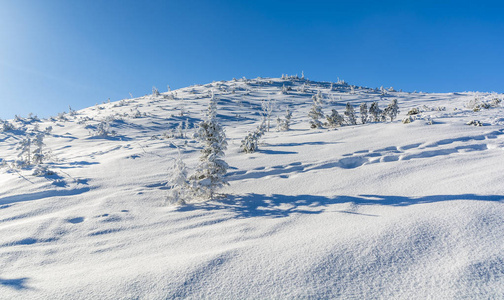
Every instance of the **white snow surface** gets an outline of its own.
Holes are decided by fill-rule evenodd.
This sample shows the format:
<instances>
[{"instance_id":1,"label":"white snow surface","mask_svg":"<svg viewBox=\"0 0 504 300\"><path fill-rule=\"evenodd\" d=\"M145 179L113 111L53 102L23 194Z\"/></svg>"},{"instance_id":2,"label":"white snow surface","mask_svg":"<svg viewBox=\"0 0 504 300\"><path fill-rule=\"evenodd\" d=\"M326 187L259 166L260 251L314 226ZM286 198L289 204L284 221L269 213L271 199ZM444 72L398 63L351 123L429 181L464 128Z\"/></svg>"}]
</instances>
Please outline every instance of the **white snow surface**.
<instances>
[{"instance_id":1,"label":"white snow surface","mask_svg":"<svg viewBox=\"0 0 504 300\"><path fill-rule=\"evenodd\" d=\"M66 115L67 120L13 121L18 130L0 132L0 158L5 164L17 159L16 143L36 124L41 128L54 127L44 141L54 157L47 165L56 175L36 177L31 168L14 170L4 166L0 171L0 299L282 299L504 299L504 108L494 107L475 112L465 106L471 100L489 101L504 95L472 92L442 94L389 92L382 96L381 91L339 83L317 82L301 79L258 78L216 82L138 98L101 104ZM190 174L197 165L201 147L191 136L209 102L210 90L218 99L218 120L225 128L229 146L224 159L230 166L227 176L229 185L218 191L222 196L215 200L178 206L165 204L171 169L179 150ZM324 98L323 111L328 115L333 107L342 115L347 102L352 103L357 112L359 103L378 101L382 110L393 98L398 100L400 111L398 119L391 122L359 124L335 129L310 129L308 114L312 104L311 97L320 90ZM240 141L261 123L261 102L270 98L275 108L271 128L260 141L258 153L246 154L239 151ZM90 131L106 117L117 135L109 137L90 136ZM276 116L283 117L288 106L293 113L291 131L275 131ZM187 138L165 137L165 133L176 128L180 121L188 121ZM404 124L400 121L415 106L423 112L412 123ZM465 125L472 120L479 120L484 126ZM283 85L293 88L286 94L280 93ZM136 107L141 117L132 117ZM303 84L307 91L298 91Z\"/></svg>"}]
</instances>

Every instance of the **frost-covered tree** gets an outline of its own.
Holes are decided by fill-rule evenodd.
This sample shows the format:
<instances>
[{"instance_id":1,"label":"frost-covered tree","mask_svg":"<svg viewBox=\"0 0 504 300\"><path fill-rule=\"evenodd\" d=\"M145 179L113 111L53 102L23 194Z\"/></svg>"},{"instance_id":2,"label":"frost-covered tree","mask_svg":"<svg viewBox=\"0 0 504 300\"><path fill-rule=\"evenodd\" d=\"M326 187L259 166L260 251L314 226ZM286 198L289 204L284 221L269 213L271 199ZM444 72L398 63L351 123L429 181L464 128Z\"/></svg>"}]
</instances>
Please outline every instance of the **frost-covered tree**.
<instances>
[{"instance_id":1,"label":"frost-covered tree","mask_svg":"<svg viewBox=\"0 0 504 300\"><path fill-rule=\"evenodd\" d=\"M37 132L35 136L32 141L35 147L33 151L33 164L36 165L42 164L47 158L49 155L49 153L45 151L45 144L43 140L44 140L45 133L43 132Z\"/></svg>"},{"instance_id":2,"label":"frost-covered tree","mask_svg":"<svg viewBox=\"0 0 504 300\"><path fill-rule=\"evenodd\" d=\"M373 123L374 122L381 122L382 120L382 111L379 107L377 102L373 102L370 107L369 110L369 114L371 115Z\"/></svg>"},{"instance_id":3,"label":"frost-covered tree","mask_svg":"<svg viewBox=\"0 0 504 300\"><path fill-rule=\"evenodd\" d=\"M152 95L155 96L159 96L160 94L160 93L156 87L154 86L153 85L152 91Z\"/></svg>"},{"instance_id":4,"label":"frost-covered tree","mask_svg":"<svg viewBox=\"0 0 504 300\"><path fill-rule=\"evenodd\" d=\"M292 112L288 109L287 108L286 113L286 114L283 120L279 116L277 119L277 131L288 131L290 128L290 124L292 116Z\"/></svg>"},{"instance_id":5,"label":"frost-covered tree","mask_svg":"<svg viewBox=\"0 0 504 300\"><path fill-rule=\"evenodd\" d=\"M319 119L324 117L324 115L321 108L321 105L316 95L312 96L313 104L308 114L309 117L311 118L310 123L310 127L314 129L316 128L320 128L322 127L322 123Z\"/></svg>"},{"instance_id":6,"label":"frost-covered tree","mask_svg":"<svg viewBox=\"0 0 504 300\"><path fill-rule=\"evenodd\" d=\"M200 162L196 170L196 174L191 177L192 185L195 192L200 196L206 198L213 199L215 194L215 190L227 184L225 176L229 165L223 160L224 152L227 148L226 136L222 127L218 122L216 118L217 110L216 98L212 96L206 115L206 120L199 123L195 136L198 141L204 145L201 151Z\"/></svg>"},{"instance_id":7,"label":"frost-covered tree","mask_svg":"<svg viewBox=\"0 0 504 300\"><path fill-rule=\"evenodd\" d=\"M356 118L354 109L352 105L348 102L347 101L346 108L344 114L347 118L347 120L348 124L352 125L356 125L357 124L357 120Z\"/></svg>"},{"instance_id":8,"label":"frost-covered tree","mask_svg":"<svg viewBox=\"0 0 504 300\"><path fill-rule=\"evenodd\" d=\"M117 134L114 130L110 130L110 126L108 120L105 119L105 120L100 121L100 123L98 123L92 132L89 133L93 136L100 137L105 137L114 136ZM92 128L92 126L87 126L88 128Z\"/></svg>"},{"instance_id":9,"label":"frost-covered tree","mask_svg":"<svg viewBox=\"0 0 504 300\"><path fill-rule=\"evenodd\" d=\"M32 162L32 140L30 136L27 136L21 140L15 149L19 151L18 156L20 159L20 163L23 167L26 166L31 166Z\"/></svg>"},{"instance_id":10,"label":"frost-covered tree","mask_svg":"<svg viewBox=\"0 0 504 300\"><path fill-rule=\"evenodd\" d=\"M270 125L270 121L272 113L274 108L274 104L271 99L267 100L263 100L261 103L263 117L266 119L266 131L269 132Z\"/></svg>"},{"instance_id":11,"label":"frost-covered tree","mask_svg":"<svg viewBox=\"0 0 504 300\"><path fill-rule=\"evenodd\" d=\"M389 105L385 108L383 112L383 116L384 118L389 117L391 122L392 121L396 118L396 117L399 112L398 104L397 103L397 99L393 99Z\"/></svg>"},{"instance_id":12,"label":"frost-covered tree","mask_svg":"<svg viewBox=\"0 0 504 300\"><path fill-rule=\"evenodd\" d=\"M344 117L339 114L335 109L332 109L331 115L328 115L326 116L328 128L329 127L333 128L339 126L343 126L344 122Z\"/></svg>"},{"instance_id":13,"label":"frost-covered tree","mask_svg":"<svg viewBox=\"0 0 504 300\"><path fill-rule=\"evenodd\" d=\"M46 145L44 142L44 138L46 134L49 134L51 128L47 127L45 131L40 131L36 130L31 132L27 132L23 139L17 144L16 150L19 150L18 156L19 160L18 165L25 167L29 167L33 165L37 166L42 164L49 159L51 154L49 150L46 149Z\"/></svg>"},{"instance_id":14,"label":"frost-covered tree","mask_svg":"<svg viewBox=\"0 0 504 300\"><path fill-rule=\"evenodd\" d=\"M361 103L360 106L360 115L362 124L366 124L368 119L368 108L366 103Z\"/></svg>"},{"instance_id":15,"label":"frost-covered tree","mask_svg":"<svg viewBox=\"0 0 504 300\"><path fill-rule=\"evenodd\" d=\"M282 85L281 92L281 94L288 94L288 88L284 85L286 84Z\"/></svg>"},{"instance_id":16,"label":"frost-covered tree","mask_svg":"<svg viewBox=\"0 0 504 300\"><path fill-rule=\"evenodd\" d=\"M317 94L315 95L317 103L318 102L321 106L324 102L324 98L322 94L321 90L318 90Z\"/></svg>"},{"instance_id":17,"label":"frost-covered tree","mask_svg":"<svg viewBox=\"0 0 504 300\"><path fill-rule=\"evenodd\" d=\"M0 119L0 132L4 132L8 131L13 130L15 129L14 125L8 121L4 121Z\"/></svg>"},{"instance_id":18,"label":"frost-covered tree","mask_svg":"<svg viewBox=\"0 0 504 300\"><path fill-rule=\"evenodd\" d=\"M265 122L263 119L263 121L253 132L249 132L245 138L241 141L241 145L240 147L241 151L247 153L251 153L255 152L258 148L259 139L264 135L266 128Z\"/></svg>"},{"instance_id":19,"label":"frost-covered tree","mask_svg":"<svg viewBox=\"0 0 504 300\"><path fill-rule=\"evenodd\" d=\"M187 169L185 164L182 160L180 152L173 165L171 177L169 179L167 185L169 188L167 199L168 204L180 204L182 205L187 203L191 200L192 194L192 190L189 184L187 173Z\"/></svg>"}]
</instances>

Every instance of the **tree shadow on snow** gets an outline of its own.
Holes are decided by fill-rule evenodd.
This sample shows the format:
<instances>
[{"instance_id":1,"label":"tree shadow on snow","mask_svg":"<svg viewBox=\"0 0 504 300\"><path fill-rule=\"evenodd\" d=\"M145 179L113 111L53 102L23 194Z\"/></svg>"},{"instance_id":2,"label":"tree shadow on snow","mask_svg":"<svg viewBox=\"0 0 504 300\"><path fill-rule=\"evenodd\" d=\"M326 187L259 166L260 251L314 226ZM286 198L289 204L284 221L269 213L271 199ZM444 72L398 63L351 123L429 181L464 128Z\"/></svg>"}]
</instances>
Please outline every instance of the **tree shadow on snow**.
<instances>
[{"instance_id":1,"label":"tree shadow on snow","mask_svg":"<svg viewBox=\"0 0 504 300\"><path fill-rule=\"evenodd\" d=\"M0 199L0 205L6 205L19 202L38 200L51 197L56 197L69 196L78 195L86 192L91 189L88 187L81 188L66 190L53 190L37 192L29 194L24 194L4 197Z\"/></svg>"},{"instance_id":2,"label":"tree shadow on snow","mask_svg":"<svg viewBox=\"0 0 504 300\"><path fill-rule=\"evenodd\" d=\"M28 287L26 282L30 279L25 277L24 278L8 279L4 279L0 277L0 286L3 286L11 288L18 290L25 290L30 289L32 288Z\"/></svg>"},{"instance_id":3,"label":"tree shadow on snow","mask_svg":"<svg viewBox=\"0 0 504 300\"><path fill-rule=\"evenodd\" d=\"M360 205L373 205L404 206L458 200L487 201L504 201L504 195L481 195L471 194L449 195L436 195L417 197L378 195L340 196L330 197L311 195L284 195L278 194L268 195L251 193L243 195L228 195L226 199L216 200L202 203L190 204L177 208L178 211L208 210L206 211L223 210L231 210L235 212L239 218L262 217L270 217L274 218L285 217L295 214L320 214L330 205L348 203L353 205L351 210L334 211L336 212L352 214L373 217L379 217L376 215L362 214L355 210Z\"/></svg>"}]
</instances>

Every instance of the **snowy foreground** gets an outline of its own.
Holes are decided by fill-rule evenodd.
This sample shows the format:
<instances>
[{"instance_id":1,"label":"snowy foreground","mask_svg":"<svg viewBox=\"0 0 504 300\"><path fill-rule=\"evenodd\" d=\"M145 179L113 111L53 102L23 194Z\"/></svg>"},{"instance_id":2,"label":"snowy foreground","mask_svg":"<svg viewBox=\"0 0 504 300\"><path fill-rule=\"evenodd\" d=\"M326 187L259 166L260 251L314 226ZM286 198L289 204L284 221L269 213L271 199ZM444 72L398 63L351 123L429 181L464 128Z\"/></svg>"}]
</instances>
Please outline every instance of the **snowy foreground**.
<instances>
[{"instance_id":1,"label":"snowy foreground","mask_svg":"<svg viewBox=\"0 0 504 300\"><path fill-rule=\"evenodd\" d=\"M469 102L488 102L503 95L475 93L428 94L387 91L354 87L341 82L333 84L296 79L258 79L200 85L160 94L102 104L47 120L23 118L9 121L16 129L0 132L0 272L0 299L170 299L174 298L211 299L328 299L504 299L504 107L492 107L474 112ZM218 120L225 128L228 141L225 160L230 166L227 176L230 185L218 191L225 196L216 200L179 206L166 204L167 182L179 150L190 174L198 163L200 144L190 137L209 102L210 90L218 100ZM312 106L311 97L320 90L323 97L322 111L328 115L334 107L342 115L348 101L358 110L359 103L377 101L382 109L393 99L397 99L401 111L396 121L342 126L334 129L310 129L308 112ZM38 124L40 131L51 125L53 130L43 140L54 157L46 164L55 175L33 176L34 168L11 168L17 158L19 141ZM261 138L258 152L247 154L239 152L240 141L261 123L261 102L269 98L274 108L271 130ZM293 113L291 131L275 131L277 116L283 117L288 106ZM93 136L101 120L107 120L115 136ZM413 107L421 111L410 124L400 122ZM188 122L187 137L175 137L180 121ZM471 120L479 120L483 126L465 125Z\"/></svg>"}]
</instances>

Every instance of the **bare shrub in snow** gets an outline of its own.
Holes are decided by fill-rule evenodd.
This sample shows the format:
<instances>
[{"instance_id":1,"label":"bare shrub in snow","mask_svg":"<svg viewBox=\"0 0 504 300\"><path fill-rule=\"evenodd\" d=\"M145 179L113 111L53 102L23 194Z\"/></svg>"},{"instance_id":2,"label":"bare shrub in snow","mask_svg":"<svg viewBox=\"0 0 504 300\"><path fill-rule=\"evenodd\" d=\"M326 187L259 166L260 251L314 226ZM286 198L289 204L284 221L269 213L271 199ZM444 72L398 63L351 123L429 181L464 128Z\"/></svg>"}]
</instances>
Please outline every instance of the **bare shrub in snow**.
<instances>
[{"instance_id":1,"label":"bare shrub in snow","mask_svg":"<svg viewBox=\"0 0 504 300\"><path fill-rule=\"evenodd\" d=\"M402 122L403 124L407 124L412 123L415 119L410 115L408 115L408 116L402 119Z\"/></svg>"},{"instance_id":2,"label":"bare shrub in snow","mask_svg":"<svg viewBox=\"0 0 504 300\"><path fill-rule=\"evenodd\" d=\"M421 111L417 108L413 108L411 109L407 112L407 114L408 116L413 115L419 114L420 112Z\"/></svg>"},{"instance_id":3,"label":"bare shrub in snow","mask_svg":"<svg viewBox=\"0 0 504 300\"><path fill-rule=\"evenodd\" d=\"M478 120L472 120L468 122L467 121L466 125L481 126L483 126L483 123Z\"/></svg>"},{"instance_id":4,"label":"bare shrub in snow","mask_svg":"<svg viewBox=\"0 0 504 300\"><path fill-rule=\"evenodd\" d=\"M143 113L140 112L138 108L138 106L130 110L131 112L131 117L136 118L146 117L148 115L145 112Z\"/></svg>"},{"instance_id":5,"label":"bare shrub in snow","mask_svg":"<svg viewBox=\"0 0 504 300\"><path fill-rule=\"evenodd\" d=\"M494 98L490 101L490 105L493 107L499 107L501 102L502 102L502 100L498 98Z\"/></svg>"}]
</instances>

